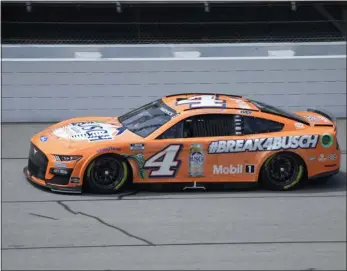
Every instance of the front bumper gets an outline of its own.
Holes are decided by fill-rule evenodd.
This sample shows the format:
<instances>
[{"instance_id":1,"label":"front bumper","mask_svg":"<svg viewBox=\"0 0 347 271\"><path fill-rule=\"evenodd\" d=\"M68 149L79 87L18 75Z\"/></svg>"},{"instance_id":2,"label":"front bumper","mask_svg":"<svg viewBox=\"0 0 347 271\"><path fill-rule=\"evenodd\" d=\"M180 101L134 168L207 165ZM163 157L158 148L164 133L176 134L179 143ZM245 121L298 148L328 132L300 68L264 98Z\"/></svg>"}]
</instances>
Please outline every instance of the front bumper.
<instances>
[{"instance_id":1,"label":"front bumper","mask_svg":"<svg viewBox=\"0 0 347 271\"><path fill-rule=\"evenodd\" d=\"M32 175L29 171L27 165L25 168L24 166L23 172L27 179L28 180L33 183L42 187L44 187L51 190L53 192L71 193L78 194L82 193L82 187L80 186L74 186L72 187L67 185L63 185L53 184L49 183L49 180L46 180L40 179Z\"/></svg>"},{"instance_id":2,"label":"front bumper","mask_svg":"<svg viewBox=\"0 0 347 271\"><path fill-rule=\"evenodd\" d=\"M35 184L49 189L56 192L75 193L82 193L82 186L79 177L72 177L72 165L57 165L48 158L50 157L39 148L31 142L27 166L23 170L25 175L28 180ZM65 170L65 173L59 172L59 169ZM58 172L50 172L55 169L58 169Z\"/></svg>"}]
</instances>

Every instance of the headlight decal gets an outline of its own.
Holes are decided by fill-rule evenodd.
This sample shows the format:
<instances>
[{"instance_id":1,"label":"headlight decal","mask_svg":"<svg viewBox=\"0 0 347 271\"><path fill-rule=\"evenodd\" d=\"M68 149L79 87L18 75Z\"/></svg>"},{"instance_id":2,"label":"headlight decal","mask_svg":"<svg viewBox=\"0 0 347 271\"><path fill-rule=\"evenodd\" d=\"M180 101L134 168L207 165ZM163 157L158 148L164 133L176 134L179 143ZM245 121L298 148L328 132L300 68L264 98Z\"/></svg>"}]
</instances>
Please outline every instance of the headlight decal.
<instances>
[{"instance_id":1,"label":"headlight decal","mask_svg":"<svg viewBox=\"0 0 347 271\"><path fill-rule=\"evenodd\" d=\"M54 154L53 156L54 156L55 161L68 162L73 161L77 161L81 159L82 157L83 156L73 155L58 155Z\"/></svg>"}]
</instances>

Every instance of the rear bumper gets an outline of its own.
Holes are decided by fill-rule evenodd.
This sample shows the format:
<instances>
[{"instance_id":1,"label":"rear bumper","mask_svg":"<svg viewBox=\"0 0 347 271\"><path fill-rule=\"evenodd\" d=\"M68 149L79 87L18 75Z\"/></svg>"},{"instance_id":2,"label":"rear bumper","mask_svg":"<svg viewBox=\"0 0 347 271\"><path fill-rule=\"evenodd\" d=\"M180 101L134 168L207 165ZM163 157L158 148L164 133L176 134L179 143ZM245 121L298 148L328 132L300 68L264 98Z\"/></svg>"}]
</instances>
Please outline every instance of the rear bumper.
<instances>
[{"instance_id":1,"label":"rear bumper","mask_svg":"<svg viewBox=\"0 0 347 271\"><path fill-rule=\"evenodd\" d=\"M324 172L310 177L309 179L312 180L318 179L327 178L331 177L339 173L340 172L340 168L337 168L337 169L330 171Z\"/></svg>"},{"instance_id":2,"label":"rear bumper","mask_svg":"<svg viewBox=\"0 0 347 271\"><path fill-rule=\"evenodd\" d=\"M69 193L78 194L82 193L82 187L80 186L60 185L54 184L50 184L48 180L45 180L37 178L31 175L29 171L27 166L23 168L23 172L27 179L29 181L35 184L45 188L49 189L54 192Z\"/></svg>"}]
</instances>

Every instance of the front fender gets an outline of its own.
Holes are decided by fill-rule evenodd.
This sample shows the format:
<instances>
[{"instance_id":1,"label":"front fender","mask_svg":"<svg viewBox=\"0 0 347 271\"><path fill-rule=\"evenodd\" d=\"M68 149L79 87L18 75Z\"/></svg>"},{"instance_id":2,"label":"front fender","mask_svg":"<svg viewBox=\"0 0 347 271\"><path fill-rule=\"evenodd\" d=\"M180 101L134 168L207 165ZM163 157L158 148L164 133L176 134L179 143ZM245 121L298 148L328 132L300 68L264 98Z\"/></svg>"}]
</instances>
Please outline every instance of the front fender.
<instances>
[{"instance_id":1,"label":"front fender","mask_svg":"<svg viewBox=\"0 0 347 271\"><path fill-rule=\"evenodd\" d=\"M88 166L92 161L98 157L105 155L114 155L122 157L122 154L118 151L106 152L96 152L94 151L85 156L87 157L86 158L79 161L74 170L73 173L74 176L78 176L80 179L81 184L83 185L85 172Z\"/></svg>"}]
</instances>

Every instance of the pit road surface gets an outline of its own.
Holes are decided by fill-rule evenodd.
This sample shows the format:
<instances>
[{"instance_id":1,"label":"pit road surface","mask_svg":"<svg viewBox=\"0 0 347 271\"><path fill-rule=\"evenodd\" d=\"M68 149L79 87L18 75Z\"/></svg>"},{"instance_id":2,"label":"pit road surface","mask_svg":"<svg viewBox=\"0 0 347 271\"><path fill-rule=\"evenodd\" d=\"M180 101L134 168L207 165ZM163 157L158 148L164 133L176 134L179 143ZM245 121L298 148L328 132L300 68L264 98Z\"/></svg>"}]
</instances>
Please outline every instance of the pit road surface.
<instances>
[{"instance_id":1,"label":"pit road surface","mask_svg":"<svg viewBox=\"0 0 347 271\"><path fill-rule=\"evenodd\" d=\"M187 193L166 193L142 192L108 196L88 195L66 195L43 191L28 183L23 176L22 168L26 166L30 136L48 126L48 124L3 124L2 133L2 270L86 270L145 269L149 270L172 269L229 269L298 270L346 270L346 155L343 154L341 165L342 172L336 176L326 185L311 185L296 191L280 193L261 190ZM339 124L339 138L342 148L346 151L346 122L342 120Z\"/></svg>"}]
</instances>

